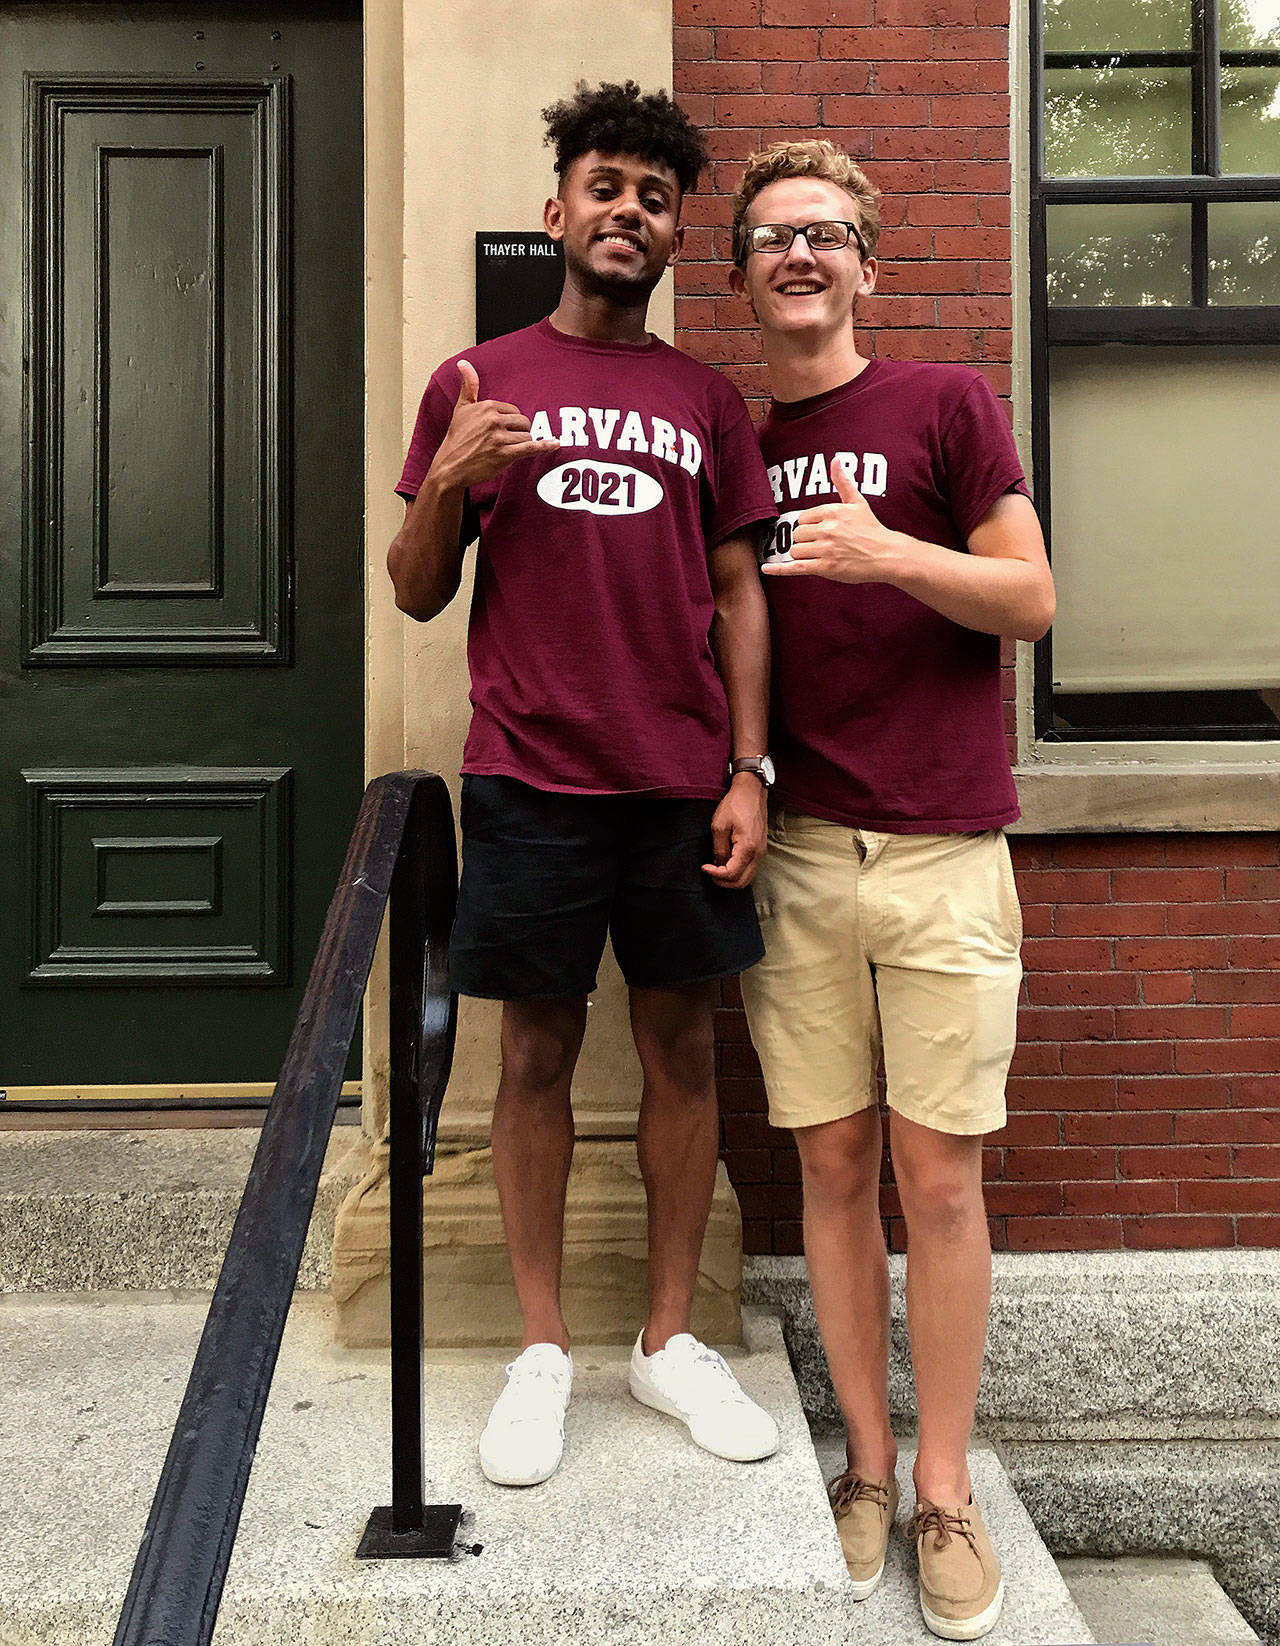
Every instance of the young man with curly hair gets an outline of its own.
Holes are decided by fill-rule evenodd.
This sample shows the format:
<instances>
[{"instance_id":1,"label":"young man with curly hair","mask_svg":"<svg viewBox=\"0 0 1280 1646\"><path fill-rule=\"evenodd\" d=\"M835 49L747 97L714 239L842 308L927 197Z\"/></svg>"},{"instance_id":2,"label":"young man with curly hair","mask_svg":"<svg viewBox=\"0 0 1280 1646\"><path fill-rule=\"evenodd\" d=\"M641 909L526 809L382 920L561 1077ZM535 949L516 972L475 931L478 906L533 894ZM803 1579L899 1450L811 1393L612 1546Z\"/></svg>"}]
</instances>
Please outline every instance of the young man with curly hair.
<instances>
[{"instance_id":1,"label":"young man with curly hair","mask_svg":"<svg viewBox=\"0 0 1280 1646\"><path fill-rule=\"evenodd\" d=\"M882 1134L876 1068L883 1048L892 1161L908 1234L907 1309L919 1412L914 1521L925 1623L945 1639L976 1639L996 1623L1004 1586L972 1492L966 1459L983 1355L990 1290L990 1252L982 1189L982 1138L1005 1123L1004 1085L1015 1039L1021 921L1003 828L1019 815L1003 732L999 637L1039 638L1054 614L1053 584L1006 414L983 377L971 367L897 362L857 352L853 311L877 282L878 193L848 156L825 140L776 145L750 159L734 204L734 289L749 299L761 329L774 400L759 437L780 512L765 567L773 637L772 751L777 770L767 856L754 886L767 957L742 983L775 1125L793 1127L802 1163L806 1254L818 1321L848 1434L848 1469L831 1483L831 1500L858 1599L878 1583L898 1498L887 1392L889 1288L879 1204Z\"/></svg>"},{"instance_id":2,"label":"young man with curly hair","mask_svg":"<svg viewBox=\"0 0 1280 1646\"><path fill-rule=\"evenodd\" d=\"M691 1305L717 1165L718 1125L713 1066L714 980L754 964L762 950L749 884L764 846L769 624L755 556L758 526L776 513L746 408L729 382L646 332L649 295L681 249L680 205L706 160L700 137L675 102L630 83L586 87L544 112L559 181L543 222L566 256L563 295L547 320L451 357L430 378L398 490L411 505L388 556L398 607L421 622L436 616L459 589L464 548L479 536L468 646L473 714L463 762L463 868L449 966L456 991L502 1001L502 1070L492 1126L493 1165L525 1334L480 1442L480 1464L493 1482L528 1486L559 1466L573 1368L560 1297L565 1192L575 1136L569 1091L607 930L630 991L631 1024L644 1076L637 1145L649 1206L649 1310L630 1362L635 1398L684 1422L697 1444L734 1461L765 1457L778 1445L774 1421L744 1395L726 1363L689 1333Z\"/></svg>"}]
</instances>

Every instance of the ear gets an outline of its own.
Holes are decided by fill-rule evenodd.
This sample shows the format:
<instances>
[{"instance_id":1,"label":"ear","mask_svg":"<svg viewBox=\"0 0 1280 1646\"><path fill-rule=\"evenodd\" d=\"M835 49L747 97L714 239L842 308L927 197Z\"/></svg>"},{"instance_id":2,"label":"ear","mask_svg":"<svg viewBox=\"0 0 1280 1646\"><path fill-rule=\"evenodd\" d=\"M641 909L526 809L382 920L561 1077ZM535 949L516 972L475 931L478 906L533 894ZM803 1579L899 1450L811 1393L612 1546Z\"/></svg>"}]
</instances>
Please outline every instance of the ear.
<instances>
[{"instance_id":1,"label":"ear","mask_svg":"<svg viewBox=\"0 0 1280 1646\"><path fill-rule=\"evenodd\" d=\"M564 205L559 196L552 196L545 201L543 215L544 229L553 240L561 240L564 235Z\"/></svg>"},{"instance_id":2,"label":"ear","mask_svg":"<svg viewBox=\"0 0 1280 1646\"><path fill-rule=\"evenodd\" d=\"M856 296L861 297L870 295L874 292L878 273L878 261L874 257L864 260L862 266L862 276Z\"/></svg>"},{"instance_id":3,"label":"ear","mask_svg":"<svg viewBox=\"0 0 1280 1646\"><path fill-rule=\"evenodd\" d=\"M677 226L673 239L672 248L667 260L667 267L673 266L682 254L686 227L682 224Z\"/></svg>"},{"instance_id":4,"label":"ear","mask_svg":"<svg viewBox=\"0 0 1280 1646\"><path fill-rule=\"evenodd\" d=\"M728 277L729 288L738 298L747 298L747 291L745 271L740 264L735 263L731 266Z\"/></svg>"}]
</instances>

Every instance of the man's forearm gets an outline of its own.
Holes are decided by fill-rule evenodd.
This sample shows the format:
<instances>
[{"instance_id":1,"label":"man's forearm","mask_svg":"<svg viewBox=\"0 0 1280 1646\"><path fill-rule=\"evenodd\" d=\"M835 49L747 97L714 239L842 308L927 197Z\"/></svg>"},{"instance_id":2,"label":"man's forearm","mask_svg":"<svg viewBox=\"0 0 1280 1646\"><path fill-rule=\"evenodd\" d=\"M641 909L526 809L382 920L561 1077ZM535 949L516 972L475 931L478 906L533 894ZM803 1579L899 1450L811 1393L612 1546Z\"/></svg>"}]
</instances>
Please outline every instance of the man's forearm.
<instances>
[{"instance_id":1,"label":"man's forearm","mask_svg":"<svg viewBox=\"0 0 1280 1646\"><path fill-rule=\"evenodd\" d=\"M1017 559L961 552L895 532L893 547L885 562L885 580L957 623L972 629L1012 639L1037 640L1047 631L1054 612L1053 585L1046 568Z\"/></svg>"},{"instance_id":2,"label":"man's forearm","mask_svg":"<svg viewBox=\"0 0 1280 1646\"><path fill-rule=\"evenodd\" d=\"M725 690L730 716L733 758L767 753L770 667L769 622L767 604L753 562L751 576L742 576L717 592L715 613L710 632L712 649Z\"/></svg>"},{"instance_id":3,"label":"man's forearm","mask_svg":"<svg viewBox=\"0 0 1280 1646\"><path fill-rule=\"evenodd\" d=\"M462 554L460 535L466 492L465 487L448 485L443 477L429 473L388 553L388 569L394 585L397 607L419 621L427 621L442 611L456 593L461 580Z\"/></svg>"}]
</instances>

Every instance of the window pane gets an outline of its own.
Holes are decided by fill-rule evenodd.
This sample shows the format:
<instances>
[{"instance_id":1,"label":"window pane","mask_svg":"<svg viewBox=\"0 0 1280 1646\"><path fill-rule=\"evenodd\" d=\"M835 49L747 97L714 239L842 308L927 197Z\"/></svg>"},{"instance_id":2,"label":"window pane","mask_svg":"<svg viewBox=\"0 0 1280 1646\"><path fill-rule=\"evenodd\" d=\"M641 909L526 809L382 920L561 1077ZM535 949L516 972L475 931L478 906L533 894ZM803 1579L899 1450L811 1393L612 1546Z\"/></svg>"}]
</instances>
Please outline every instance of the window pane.
<instances>
[{"instance_id":1,"label":"window pane","mask_svg":"<svg viewBox=\"0 0 1280 1646\"><path fill-rule=\"evenodd\" d=\"M1210 299L1215 304L1259 305L1280 303L1280 203L1272 202L1213 203L1209 208Z\"/></svg>"},{"instance_id":2,"label":"window pane","mask_svg":"<svg viewBox=\"0 0 1280 1646\"><path fill-rule=\"evenodd\" d=\"M1046 71L1045 164L1046 175L1100 177L1104 176L1189 174L1191 167L1190 71L1180 69L1063 69Z\"/></svg>"},{"instance_id":3,"label":"window pane","mask_svg":"<svg viewBox=\"0 0 1280 1646\"><path fill-rule=\"evenodd\" d=\"M1280 49L1280 0L1219 0L1219 24L1220 44L1223 50Z\"/></svg>"},{"instance_id":4,"label":"window pane","mask_svg":"<svg viewBox=\"0 0 1280 1646\"><path fill-rule=\"evenodd\" d=\"M1223 66L1222 70L1221 153L1222 171L1235 174L1280 173L1280 68L1244 68Z\"/></svg>"},{"instance_id":5,"label":"window pane","mask_svg":"<svg viewBox=\"0 0 1280 1646\"><path fill-rule=\"evenodd\" d=\"M1275 690L1280 684L1280 527L1271 490L1258 477L1273 474L1280 443L1280 348L1202 349L1055 348L1050 357L1053 564L1059 600L1052 652L1056 688L1084 694L1172 691Z\"/></svg>"},{"instance_id":6,"label":"window pane","mask_svg":"<svg viewBox=\"0 0 1280 1646\"><path fill-rule=\"evenodd\" d=\"M1191 300L1191 210L1186 204L1126 205L1075 205L1050 207L1047 214L1047 258L1049 303L1056 306L1164 306L1189 304Z\"/></svg>"},{"instance_id":7,"label":"window pane","mask_svg":"<svg viewBox=\"0 0 1280 1646\"><path fill-rule=\"evenodd\" d=\"M1044 50L1049 51L1152 50L1189 49L1191 45L1190 0L1046 0L1044 11ZM1241 4L1244 0L1222 0L1225 5Z\"/></svg>"}]
</instances>

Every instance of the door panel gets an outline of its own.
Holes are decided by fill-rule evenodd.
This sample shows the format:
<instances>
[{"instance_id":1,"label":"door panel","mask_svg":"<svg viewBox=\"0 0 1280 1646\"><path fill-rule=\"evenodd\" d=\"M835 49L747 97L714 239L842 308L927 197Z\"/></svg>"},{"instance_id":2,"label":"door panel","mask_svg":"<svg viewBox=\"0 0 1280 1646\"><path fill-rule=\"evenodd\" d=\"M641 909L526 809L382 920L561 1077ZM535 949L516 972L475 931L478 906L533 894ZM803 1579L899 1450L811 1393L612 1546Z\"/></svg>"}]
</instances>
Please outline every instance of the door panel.
<instances>
[{"instance_id":1,"label":"door panel","mask_svg":"<svg viewBox=\"0 0 1280 1646\"><path fill-rule=\"evenodd\" d=\"M362 144L360 12L354 5L105 4L0 5L0 176L7 219L25 218L28 238L0 232L0 293L26 295L0 309L0 831L9 895L0 899L0 1085L11 1101L71 1086L270 1086L283 1054L358 803L362 780Z\"/></svg>"}]
</instances>

